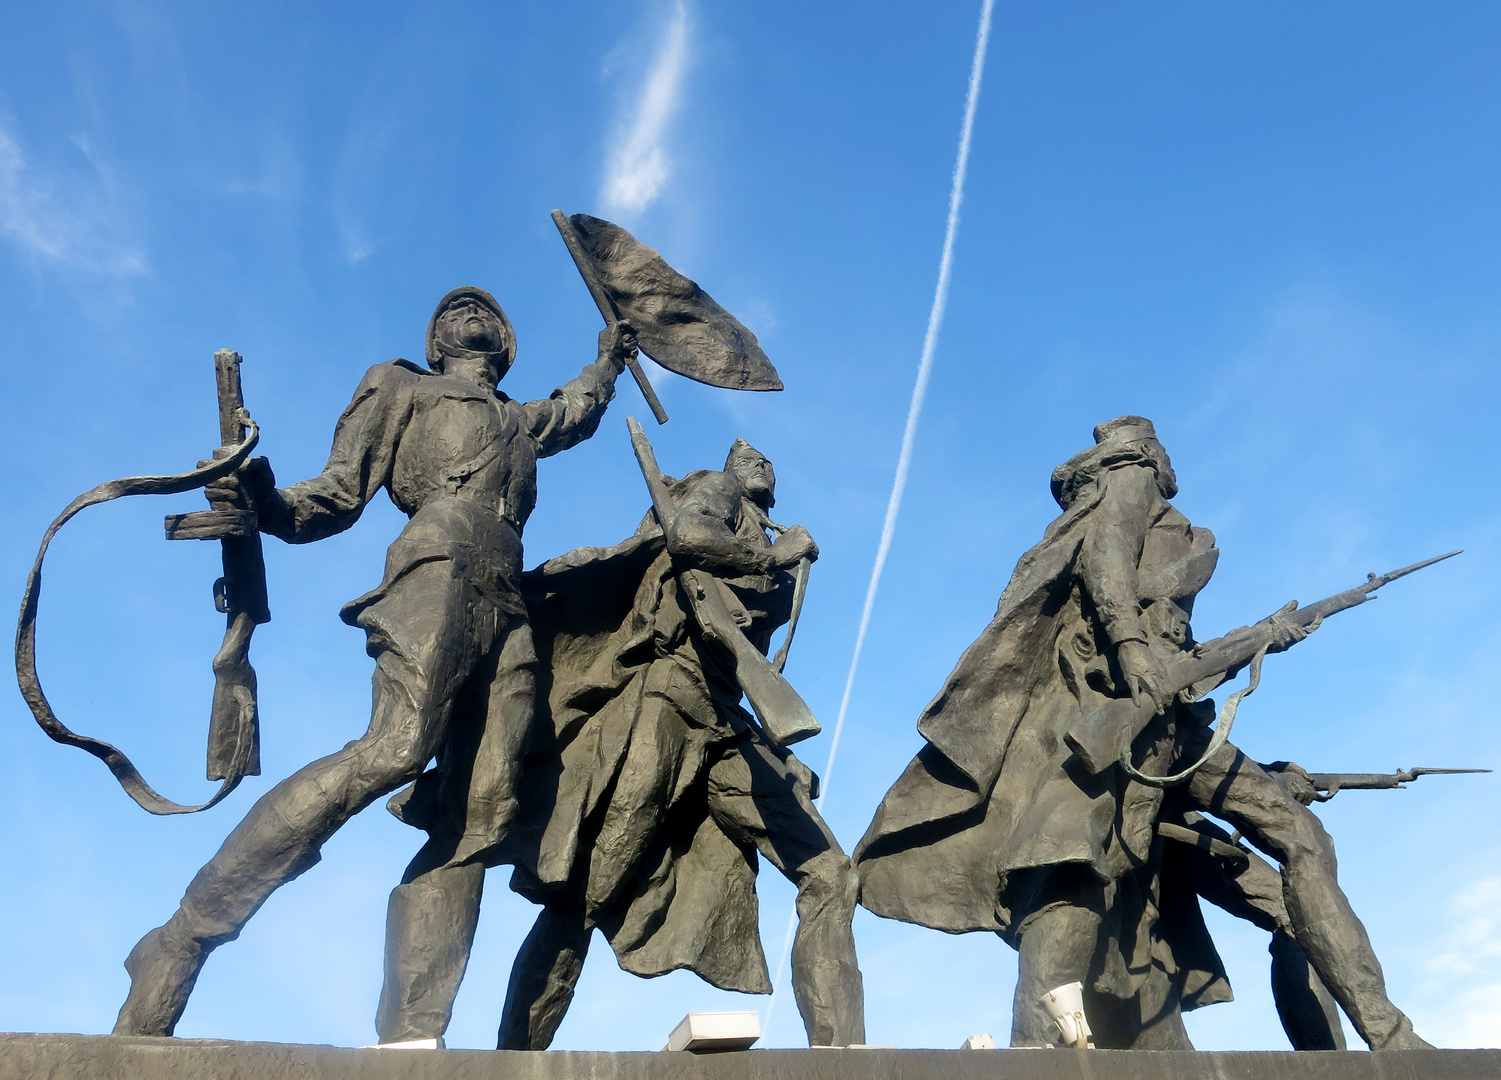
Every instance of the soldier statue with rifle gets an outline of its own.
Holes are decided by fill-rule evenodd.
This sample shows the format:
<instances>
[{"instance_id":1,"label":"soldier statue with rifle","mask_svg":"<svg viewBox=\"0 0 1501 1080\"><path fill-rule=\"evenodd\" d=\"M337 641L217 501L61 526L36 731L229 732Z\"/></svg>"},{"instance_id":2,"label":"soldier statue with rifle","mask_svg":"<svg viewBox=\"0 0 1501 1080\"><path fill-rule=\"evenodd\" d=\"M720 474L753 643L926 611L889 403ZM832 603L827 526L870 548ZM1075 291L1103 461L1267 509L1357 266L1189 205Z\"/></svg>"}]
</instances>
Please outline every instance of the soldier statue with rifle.
<instances>
[{"instance_id":1,"label":"soldier statue with rifle","mask_svg":"<svg viewBox=\"0 0 1501 1080\"><path fill-rule=\"evenodd\" d=\"M1021 952L1021 971L1013 1013L1012 1045L1052 1044L1057 1030L1040 1003L1043 994L1077 980L1084 985L1086 1013L1102 1048L1188 1047L1178 1001L1153 1000L1150 990L1166 986L1188 1009L1215 999L1218 963L1202 926L1157 916L1173 899L1161 893L1158 824L1168 786L1193 809L1225 820L1283 867L1288 920L1311 964L1365 1040L1376 1050L1426 1046L1386 996L1381 969L1358 918L1337 883L1332 845L1313 814L1227 740L1235 708L1259 677L1262 657L1300 641L1328 615L1361 602L1398 572L1303 610L1291 604L1264 621L1199 645L1188 627L1195 596L1208 581L1219 555L1211 532L1191 525L1169 502L1178 490L1170 462L1149 420L1128 415L1097 426L1094 445L1055 470L1051 489L1063 513L1020 561L991 621L918 722L926 744L886 796L856 853L864 904L877 914L954 932L991 930ZM1253 683L1228 699L1215 729L1213 705L1201 696L1248 665Z\"/></svg>"},{"instance_id":2,"label":"soldier statue with rifle","mask_svg":"<svg viewBox=\"0 0 1501 1080\"><path fill-rule=\"evenodd\" d=\"M1289 1041L1295 1050L1346 1050L1337 1005L1298 941L1284 901L1283 877L1279 869L1239 842L1238 838L1195 809L1191 801L1170 791L1157 825L1161 851L1158 920L1202 925L1196 898L1206 900L1234 916L1270 933L1271 986L1276 1012ZM1485 769L1416 768L1389 774L1311 774L1292 762L1261 763L1260 767L1302 805L1327 801L1341 790L1393 790L1421 776L1491 772ZM1218 992L1228 985L1215 957L1209 957L1218 987L1185 994L1185 986L1148 996L1168 1007L1189 997L1199 1006L1223 998ZM1168 971L1161 971L1162 978L1171 981Z\"/></svg>"},{"instance_id":3,"label":"soldier statue with rifle","mask_svg":"<svg viewBox=\"0 0 1501 1080\"><path fill-rule=\"evenodd\" d=\"M635 348L629 330L616 324L600 334L598 358L550 398L516 402L496 388L516 356L515 333L498 303L481 288L460 288L442 298L428 326L425 369L401 359L371 367L337 425L330 459L318 477L278 490L265 459L253 459L238 474L216 480L210 499L245 499L260 531L294 544L315 541L349 528L381 488L411 519L390 549L381 586L344 606L343 621L363 629L376 664L372 720L367 734L280 782L257 802L189 886L175 915L136 944L126 963L132 982L115 1033L170 1036L209 952L236 936L271 892L316 864L323 844L352 814L419 775L429 760L470 739L489 747L482 773L471 778L479 811L438 861L465 863L502 832L515 810L514 773L532 713L535 657L518 588L522 556L521 531L536 501L536 462L592 436L613 393L614 381Z\"/></svg>"}]
</instances>

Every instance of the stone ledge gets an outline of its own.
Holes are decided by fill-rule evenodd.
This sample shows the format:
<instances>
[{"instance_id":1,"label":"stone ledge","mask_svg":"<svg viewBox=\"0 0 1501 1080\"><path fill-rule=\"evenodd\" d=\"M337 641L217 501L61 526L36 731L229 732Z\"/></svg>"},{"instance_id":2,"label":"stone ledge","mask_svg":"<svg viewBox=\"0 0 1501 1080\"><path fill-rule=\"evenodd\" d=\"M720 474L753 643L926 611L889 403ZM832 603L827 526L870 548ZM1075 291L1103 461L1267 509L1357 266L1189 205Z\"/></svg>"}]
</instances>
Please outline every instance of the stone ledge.
<instances>
[{"instance_id":1,"label":"stone ledge","mask_svg":"<svg viewBox=\"0 0 1501 1080\"><path fill-rule=\"evenodd\" d=\"M775 1080L1214 1080L1501 1080L1501 1050L1444 1050L1373 1053L1355 1052L1149 1052L1037 1050L956 1051L940 1050L768 1050L706 1055L658 1053L366 1050L313 1045L51 1034L0 1034L0 1080L381 1080Z\"/></svg>"}]
</instances>

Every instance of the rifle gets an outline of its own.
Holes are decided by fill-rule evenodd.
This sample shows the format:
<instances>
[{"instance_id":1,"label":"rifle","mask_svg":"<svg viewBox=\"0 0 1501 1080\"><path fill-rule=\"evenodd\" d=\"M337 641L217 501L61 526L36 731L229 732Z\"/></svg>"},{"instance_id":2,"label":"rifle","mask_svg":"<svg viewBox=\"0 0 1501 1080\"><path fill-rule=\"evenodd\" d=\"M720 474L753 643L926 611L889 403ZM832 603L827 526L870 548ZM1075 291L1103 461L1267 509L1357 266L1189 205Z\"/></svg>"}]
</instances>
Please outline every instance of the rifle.
<instances>
[{"instance_id":1,"label":"rifle","mask_svg":"<svg viewBox=\"0 0 1501 1080\"><path fill-rule=\"evenodd\" d=\"M1231 678L1249 663L1259 667L1259 659L1276 639L1275 618L1312 630L1327 616L1364 604L1380 588L1400 578L1461 553L1455 550L1382 575L1370 574L1366 582L1308 606L1279 611L1251 627L1243 627L1201 645L1164 665L1164 690L1169 701L1185 691L1196 698L1195 687L1204 692L1225 678ZM1127 758L1132 741L1162 709L1145 694L1138 703L1128 698L1114 699L1092 710L1065 734L1065 742L1092 776ZM1224 741L1229 729L1222 719L1206 757Z\"/></svg>"},{"instance_id":2,"label":"rifle","mask_svg":"<svg viewBox=\"0 0 1501 1080\"><path fill-rule=\"evenodd\" d=\"M1408 770L1399 770L1393 774L1327 773L1309 773L1308 777L1317 793L1314 797L1316 801L1323 802L1330 800L1341 790L1368 790L1405 789L1405 785L1423 775L1438 775L1476 773L1491 773L1490 769L1413 768Z\"/></svg>"},{"instance_id":3,"label":"rifle","mask_svg":"<svg viewBox=\"0 0 1501 1080\"><path fill-rule=\"evenodd\" d=\"M777 672L783 672L787 661L805 600L811 563L807 557L803 557L798 563L795 572L793 597L785 636L783 642L771 662ZM759 523L764 528L774 532L779 536L787 532L788 528L770 520L765 514L758 512Z\"/></svg>"},{"instance_id":4,"label":"rifle","mask_svg":"<svg viewBox=\"0 0 1501 1080\"><path fill-rule=\"evenodd\" d=\"M128 796L149 813L161 815L189 814L209 809L229 795L246 775L259 775L259 745L255 674L248 661L248 647L255 624L270 621L257 521L242 494L210 498L211 510L166 518L167 539L221 539L225 574L214 585L215 604L229 618L224 642L213 663L215 686L208 751L207 778L222 781L210 799L197 805L180 804L158 793L144 778L126 754L108 742L75 732L59 719L46 696L36 666L36 628L42 593L42 568L52 540L64 526L85 509L129 496L176 494L208 486L237 473L259 441L259 430L243 406L239 374L240 355L223 349L215 355L219 400L221 448L191 471L179 474L125 477L100 484L73 499L45 530L25 588L17 624L15 658L18 686L40 728L53 741L80 749L104 762Z\"/></svg>"},{"instance_id":5,"label":"rifle","mask_svg":"<svg viewBox=\"0 0 1501 1080\"><path fill-rule=\"evenodd\" d=\"M166 516L164 523L167 540L220 540L224 574L212 585L216 610L227 616L226 632L221 648L212 661L215 680L208 740L206 776L210 780L233 780L260 773L256 675L247 655L255 625L270 621L263 554L256 514L249 507L248 497L237 487L233 496L209 496L211 510ZM231 350L218 350L215 355L221 447L213 452L213 460L224 459L245 437L248 415L244 407L240 375L241 355Z\"/></svg>"},{"instance_id":6,"label":"rifle","mask_svg":"<svg viewBox=\"0 0 1501 1080\"><path fill-rule=\"evenodd\" d=\"M750 619L726 585L711 574L684 566L679 555L671 496L644 431L633 416L627 419L633 446L651 496L654 510L679 581L704 640L721 644L732 657L737 681L747 697L766 736L776 746L783 747L818 734L822 728L805 702L780 672L747 638L742 628Z\"/></svg>"}]
</instances>

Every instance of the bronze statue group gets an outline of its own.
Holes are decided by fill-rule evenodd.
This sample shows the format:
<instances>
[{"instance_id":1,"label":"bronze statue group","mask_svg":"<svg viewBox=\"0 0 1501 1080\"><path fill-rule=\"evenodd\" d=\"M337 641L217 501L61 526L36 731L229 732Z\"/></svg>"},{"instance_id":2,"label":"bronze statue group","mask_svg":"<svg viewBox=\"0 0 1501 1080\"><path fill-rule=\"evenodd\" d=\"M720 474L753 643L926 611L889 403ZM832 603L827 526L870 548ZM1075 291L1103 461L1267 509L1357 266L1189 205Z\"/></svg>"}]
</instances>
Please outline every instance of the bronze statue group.
<instances>
[{"instance_id":1,"label":"bronze statue group","mask_svg":"<svg viewBox=\"0 0 1501 1080\"><path fill-rule=\"evenodd\" d=\"M280 489L264 459L252 459L209 491L252 508L259 531L290 543L312 542L349 528L382 488L410 520L390 548L379 587L344 606L342 619L364 630L376 673L369 731L269 789L190 883L175 914L138 942L125 963L132 980L116 1034L171 1036L209 953L235 937L273 891L313 867L331 834L376 799L427 837L391 895L377 1032L385 1045L442 1039L469 957L488 868L512 866L512 887L541 908L513 966L497 1043L504 1049L546 1049L566 1012L596 929L627 971L647 977L686 967L720 989L769 993L754 883L763 856L798 888L792 983L811 1046L865 1044L862 983L851 926L855 907L952 933L991 930L1021 954L1011 1045L1054 1045L1060 1031L1041 1004L1046 992L1078 981L1097 1047L1190 1049L1181 1013L1231 996L1198 904L1201 896L1271 932L1277 1008L1297 1049L1343 1047L1336 1004L1373 1050L1427 1046L1389 999L1368 937L1337 882L1332 844L1307 804L1314 790L1298 766L1256 764L1215 731L1210 689L1316 628L1282 613L1226 636L1221 653L1196 642L1189 618L1219 556L1213 535L1176 511L1174 470L1151 422L1131 415L1098 425L1091 445L1052 473L1060 515L1019 562L994 616L917 722L925 744L888 793L851 858L818 813L816 777L741 700L751 665L706 610L725 611L760 655L792 614L800 576L819 551L805 530L774 525L775 473L765 455L738 439L722 468L667 479L634 535L611 548L582 548L523 572L522 531L536 503L537 462L593 435L637 346L626 321L601 332L597 360L545 400L516 402L498 388L515 355L515 335L501 307L483 289L459 288L441 300L428 329L425 367L399 359L370 368L338 423L327 466L317 477ZM1220 655L1233 658L1189 684L1175 674Z\"/></svg>"}]
</instances>

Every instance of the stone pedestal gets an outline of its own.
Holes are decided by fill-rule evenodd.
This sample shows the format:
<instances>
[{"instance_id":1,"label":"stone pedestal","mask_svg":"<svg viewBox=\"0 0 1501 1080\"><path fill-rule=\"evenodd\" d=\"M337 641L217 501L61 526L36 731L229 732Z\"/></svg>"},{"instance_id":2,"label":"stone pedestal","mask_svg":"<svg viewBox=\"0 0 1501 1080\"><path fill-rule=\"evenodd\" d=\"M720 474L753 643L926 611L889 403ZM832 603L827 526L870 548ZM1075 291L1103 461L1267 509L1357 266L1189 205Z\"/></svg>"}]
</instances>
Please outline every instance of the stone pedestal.
<instances>
[{"instance_id":1,"label":"stone pedestal","mask_svg":"<svg viewBox=\"0 0 1501 1080\"><path fill-rule=\"evenodd\" d=\"M52 1034L0 1034L0 1080L873 1080L1308 1080L1501 1080L1501 1050L1295 1053L1291 1052L1147 1052L1044 1050L755 1050L719 1054L651 1053L380 1050L307 1045Z\"/></svg>"}]
</instances>

